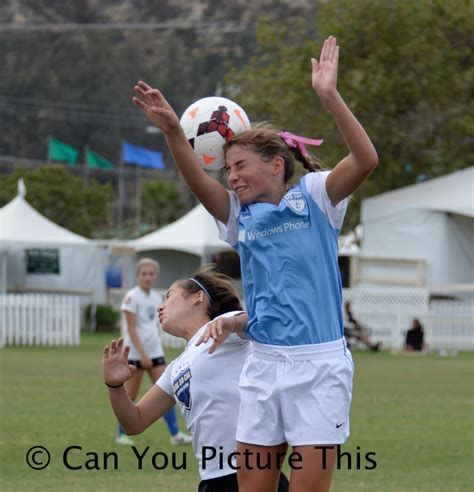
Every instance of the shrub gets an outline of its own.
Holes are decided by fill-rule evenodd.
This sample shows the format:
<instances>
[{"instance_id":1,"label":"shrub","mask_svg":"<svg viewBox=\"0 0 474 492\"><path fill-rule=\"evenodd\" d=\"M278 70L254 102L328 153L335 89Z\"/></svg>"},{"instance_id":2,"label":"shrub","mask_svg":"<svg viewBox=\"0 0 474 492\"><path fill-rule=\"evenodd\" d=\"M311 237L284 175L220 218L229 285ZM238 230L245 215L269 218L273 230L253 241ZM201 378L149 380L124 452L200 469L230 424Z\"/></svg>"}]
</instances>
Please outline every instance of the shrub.
<instances>
[{"instance_id":1,"label":"shrub","mask_svg":"<svg viewBox=\"0 0 474 492\"><path fill-rule=\"evenodd\" d=\"M112 307L108 305L96 305L96 312L95 316L96 322L96 330L101 331L111 331L117 328L117 323L120 317L120 313L118 312ZM85 317L87 324L90 324L91 320L92 305L87 305L85 313Z\"/></svg>"}]
</instances>

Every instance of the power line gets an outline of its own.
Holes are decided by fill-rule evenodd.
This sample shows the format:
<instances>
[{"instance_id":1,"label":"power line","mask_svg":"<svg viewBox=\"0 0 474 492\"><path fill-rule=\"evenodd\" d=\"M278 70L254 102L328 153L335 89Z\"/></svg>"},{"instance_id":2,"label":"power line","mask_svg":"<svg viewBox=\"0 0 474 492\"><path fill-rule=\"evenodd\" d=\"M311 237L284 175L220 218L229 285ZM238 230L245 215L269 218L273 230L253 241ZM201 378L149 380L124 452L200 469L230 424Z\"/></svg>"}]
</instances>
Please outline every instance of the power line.
<instances>
[{"instance_id":1,"label":"power line","mask_svg":"<svg viewBox=\"0 0 474 492\"><path fill-rule=\"evenodd\" d=\"M112 109L102 109L98 110L97 107L89 104L70 102L54 101L50 101L43 99L35 99L27 97L23 97L11 96L0 94L0 104L3 103L10 105L14 105L23 106L31 108L44 109L54 109L66 111L74 111L87 113L91 113L94 115L99 115L116 116L122 118L137 118L137 111L123 111Z\"/></svg>"},{"instance_id":2,"label":"power line","mask_svg":"<svg viewBox=\"0 0 474 492\"><path fill-rule=\"evenodd\" d=\"M145 128L147 124L146 120L141 121L128 119L118 118L109 119L97 117L87 117L80 115L62 114L52 111L38 111L26 108L21 108L18 110L2 110L0 107L0 114L4 115L11 116L20 112L23 114L32 115L44 120L63 121L68 123L107 126L117 126L123 128Z\"/></svg>"},{"instance_id":3,"label":"power line","mask_svg":"<svg viewBox=\"0 0 474 492\"><path fill-rule=\"evenodd\" d=\"M146 121L141 122L130 120L117 118L113 119L97 118L98 117L88 118L82 116L70 115L66 115L50 112L37 112L24 109L21 113L38 117L39 119L46 120L61 121L70 123L91 125L110 126L108 127L117 126L123 128L140 128L144 129L147 125ZM11 116L12 114L16 114L16 111L4 111L0 109L0 114Z\"/></svg>"},{"instance_id":4,"label":"power line","mask_svg":"<svg viewBox=\"0 0 474 492\"><path fill-rule=\"evenodd\" d=\"M248 31L248 25L221 21L205 22L175 21L168 21L166 22L149 22L145 23L137 22L113 23L72 23L68 22L62 23L0 23L0 32L27 31L95 31L118 30L132 30L136 31L157 30L179 30L194 29L206 31L217 31L221 33L240 33Z\"/></svg>"},{"instance_id":5,"label":"power line","mask_svg":"<svg viewBox=\"0 0 474 492\"><path fill-rule=\"evenodd\" d=\"M24 114L36 116L41 119L45 119L57 121L66 121L72 123L78 123L94 125L117 126L125 128L144 128L148 121L145 116L138 112L123 112L104 110L98 111L89 106L83 104L67 103L56 103L48 101L43 101L26 98L16 98L0 96L0 114L9 115Z\"/></svg>"},{"instance_id":6,"label":"power line","mask_svg":"<svg viewBox=\"0 0 474 492\"><path fill-rule=\"evenodd\" d=\"M76 110L95 113L106 114L123 117L136 117L136 112L130 111L125 111L110 109L105 109L97 110L97 106L81 103L61 101L54 101L42 99L13 96L6 94L0 94L0 103L3 102L22 105L25 104L49 108L71 110Z\"/></svg>"}]
</instances>

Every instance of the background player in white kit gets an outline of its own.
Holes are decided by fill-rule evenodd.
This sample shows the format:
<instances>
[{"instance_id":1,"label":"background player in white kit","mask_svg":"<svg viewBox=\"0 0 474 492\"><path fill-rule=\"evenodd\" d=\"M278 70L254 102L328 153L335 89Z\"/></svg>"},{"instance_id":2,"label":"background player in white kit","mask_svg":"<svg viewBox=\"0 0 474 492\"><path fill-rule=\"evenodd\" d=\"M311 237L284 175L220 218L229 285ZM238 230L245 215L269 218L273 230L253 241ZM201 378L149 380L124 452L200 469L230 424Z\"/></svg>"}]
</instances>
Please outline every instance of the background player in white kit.
<instances>
[{"instance_id":1,"label":"background player in white kit","mask_svg":"<svg viewBox=\"0 0 474 492\"><path fill-rule=\"evenodd\" d=\"M132 401L136 398L142 380L143 372L147 371L153 384L160 377L166 366L161 340L158 330L157 308L162 302L162 296L153 289L159 270L159 263L149 258L143 258L137 263L136 274L138 284L125 295L121 305L122 315L122 326L125 343L130 346L129 363L134 365L137 369L131 379L127 382L126 389ZM171 436L170 441L173 445L190 443L192 438L188 435L179 430L175 410L171 409L164 417ZM123 430L119 423L116 441L120 444L131 445L133 441Z\"/></svg>"},{"instance_id":2,"label":"background player in white kit","mask_svg":"<svg viewBox=\"0 0 474 492\"><path fill-rule=\"evenodd\" d=\"M212 330L221 331L223 326L229 326L234 331L243 332L247 318L229 278L215 272L200 271L192 279L178 280L169 288L165 300L158 310L162 328L175 336L185 338L188 343L183 353L169 364L164 373L156 383L136 405L131 401L123 389L123 382L132 377L136 369L128 364L129 348L125 348L122 339L105 348L103 362L105 383L117 387L109 389L109 396L114 412L129 434L139 434L177 403L193 436L193 447L200 466L201 482L199 486L199 492L233 492L238 490L235 470L229 465L228 458L235 449L236 441L235 436L240 400L238 385L241 370L249 352L249 342L233 332L222 345L218 353L209 354L209 344L196 345L208 326L213 326ZM281 474L279 492L288 490L288 480ZM219 461L219 454L224 457Z\"/></svg>"},{"instance_id":3,"label":"background player in white kit","mask_svg":"<svg viewBox=\"0 0 474 492\"><path fill-rule=\"evenodd\" d=\"M349 434L349 411L352 394L353 361L343 339L342 296L337 240L350 194L356 190L377 166L378 156L367 134L345 103L337 88L339 48L331 35L324 42L319 61L312 59L312 87L335 121L349 152L331 171L308 173L292 189L287 187L297 161L311 171L322 170L309 157L303 144L312 142L287 132L253 129L234 135L224 147L229 192L216 180L205 173L187 141L176 114L160 92L141 81L134 87L138 96L133 100L164 133L176 164L190 188L218 222L221 237L237 250L240 256L246 308L250 318L245 333L253 342L252 353L243 369L240 383L241 403L237 433L238 450L279 455L289 445L302 456L301 468L292 470L290 488L297 492L329 490L336 459L336 445L344 443ZM253 464L238 471L240 492L275 491L279 469L261 470ZM318 445L329 446L324 461Z\"/></svg>"}]
</instances>

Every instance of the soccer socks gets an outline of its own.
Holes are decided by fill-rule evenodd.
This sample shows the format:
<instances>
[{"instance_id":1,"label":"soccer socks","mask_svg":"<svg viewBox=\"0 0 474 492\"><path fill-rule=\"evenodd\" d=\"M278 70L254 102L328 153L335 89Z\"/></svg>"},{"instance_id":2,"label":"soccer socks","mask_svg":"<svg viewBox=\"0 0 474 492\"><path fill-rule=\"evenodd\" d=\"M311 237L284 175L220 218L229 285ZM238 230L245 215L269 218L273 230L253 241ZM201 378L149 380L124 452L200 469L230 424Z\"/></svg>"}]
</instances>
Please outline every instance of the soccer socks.
<instances>
[{"instance_id":1,"label":"soccer socks","mask_svg":"<svg viewBox=\"0 0 474 492\"><path fill-rule=\"evenodd\" d=\"M125 434L125 432L121 425L120 424L119 422L118 425L118 436L120 436L124 434Z\"/></svg>"},{"instance_id":2,"label":"soccer socks","mask_svg":"<svg viewBox=\"0 0 474 492\"><path fill-rule=\"evenodd\" d=\"M174 406L173 408L168 411L168 412L164 414L164 418L168 427L170 434L173 436L177 434L179 430L177 420L176 412Z\"/></svg>"}]
</instances>

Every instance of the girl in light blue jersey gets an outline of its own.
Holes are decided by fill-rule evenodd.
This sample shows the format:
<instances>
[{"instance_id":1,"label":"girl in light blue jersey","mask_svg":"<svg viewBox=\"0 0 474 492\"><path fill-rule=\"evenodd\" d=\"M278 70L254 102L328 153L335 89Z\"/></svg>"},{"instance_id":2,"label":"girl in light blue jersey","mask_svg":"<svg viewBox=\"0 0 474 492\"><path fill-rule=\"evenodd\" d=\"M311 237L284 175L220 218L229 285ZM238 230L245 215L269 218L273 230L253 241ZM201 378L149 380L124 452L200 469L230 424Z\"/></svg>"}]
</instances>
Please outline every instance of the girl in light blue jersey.
<instances>
[{"instance_id":1,"label":"girl in light blue jersey","mask_svg":"<svg viewBox=\"0 0 474 492\"><path fill-rule=\"evenodd\" d=\"M177 116L159 91L140 81L135 88L138 96L134 101L164 133L177 166L193 192L217 221L221 237L234 247L240 255L246 307L250 319L244 333L252 340L252 350L242 371L240 381L241 401L237 431L237 449L245 459L238 462L239 491L275 491L277 484L279 459L291 445L298 461L291 474L291 490L302 491L329 490L337 453L336 445L344 443L349 434L349 411L352 392L353 365L343 337L341 284L337 260L337 241L349 197L374 169L378 162L377 154L368 136L337 91L339 49L333 36L325 40L319 60L312 59L312 86L324 105L333 117L348 148L348 154L330 171L309 172L292 189L287 187L296 161L315 171L304 145L321 143L286 133L257 127L237 135L227 142L225 149L227 179L231 192L203 171L180 126ZM213 336L212 352L230 334L227 325L214 325L202 336L202 342Z\"/></svg>"}]
</instances>

